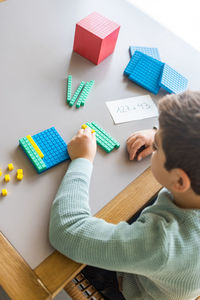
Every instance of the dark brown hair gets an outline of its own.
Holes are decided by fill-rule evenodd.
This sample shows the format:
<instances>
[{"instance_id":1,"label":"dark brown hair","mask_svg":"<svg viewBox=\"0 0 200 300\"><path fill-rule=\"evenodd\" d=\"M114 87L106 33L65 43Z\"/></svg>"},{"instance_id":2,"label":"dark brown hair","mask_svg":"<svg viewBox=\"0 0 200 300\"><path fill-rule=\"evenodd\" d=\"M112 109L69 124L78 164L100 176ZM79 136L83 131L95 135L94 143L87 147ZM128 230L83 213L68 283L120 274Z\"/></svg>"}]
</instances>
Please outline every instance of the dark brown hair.
<instances>
[{"instance_id":1,"label":"dark brown hair","mask_svg":"<svg viewBox=\"0 0 200 300\"><path fill-rule=\"evenodd\" d=\"M196 194L200 194L200 92L187 91L177 95L168 95L162 98L159 102L159 122L161 133L162 146L166 157L165 167L168 171L174 168L180 168L186 172L191 181L191 187Z\"/></svg>"}]
</instances>

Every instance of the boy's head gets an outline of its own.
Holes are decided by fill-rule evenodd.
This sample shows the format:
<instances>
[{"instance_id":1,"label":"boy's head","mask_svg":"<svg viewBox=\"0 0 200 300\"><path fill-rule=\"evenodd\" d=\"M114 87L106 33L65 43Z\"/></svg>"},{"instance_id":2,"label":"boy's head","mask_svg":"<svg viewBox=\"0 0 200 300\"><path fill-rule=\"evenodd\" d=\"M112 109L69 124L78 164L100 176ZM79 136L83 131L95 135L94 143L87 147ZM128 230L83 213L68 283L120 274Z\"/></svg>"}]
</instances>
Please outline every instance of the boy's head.
<instances>
[{"instance_id":1,"label":"boy's head","mask_svg":"<svg viewBox=\"0 0 200 300\"><path fill-rule=\"evenodd\" d=\"M159 102L159 122L160 128L155 138L155 144L161 144L154 147L162 148L159 156L155 157L163 161L165 169L164 178L164 182L162 182L162 178L157 178L159 182L167 187L169 178L166 178L173 174L174 178L178 178L180 184L179 188L181 188L181 184L185 184L193 190L196 194L200 195L200 92L185 91L184 93L176 95L168 95L162 98ZM152 157L152 165L155 158ZM159 153L155 154L156 150L153 155L159 155ZM157 168L157 174L159 171ZM157 177L155 173L155 177Z\"/></svg>"}]
</instances>

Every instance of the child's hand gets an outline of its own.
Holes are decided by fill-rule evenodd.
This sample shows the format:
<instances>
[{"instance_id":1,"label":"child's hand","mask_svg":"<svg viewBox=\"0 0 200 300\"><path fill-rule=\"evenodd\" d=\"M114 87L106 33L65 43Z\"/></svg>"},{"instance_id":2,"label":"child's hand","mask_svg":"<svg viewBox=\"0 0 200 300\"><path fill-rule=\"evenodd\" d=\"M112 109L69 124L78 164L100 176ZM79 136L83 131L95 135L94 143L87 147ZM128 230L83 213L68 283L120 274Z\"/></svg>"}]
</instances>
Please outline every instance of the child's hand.
<instances>
[{"instance_id":1,"label":"child's hand","mask_svg":"<svg viewBox=\"0 0 200 300\"><path fill-rule=\"evenodd\" d=\"M80 129L78 132L72 139L68 144L68 152L71 159L72 160L76 159L77 158L85 158L93 162L94 158L96 154L96 148L97 148L96 144L96 140L95 133L91 133L91 129L89 128L85 128L87 129Z\"/></svg>"},{"instance_id":2,"label":"child's hand","mask_svg":"<svg viewBox=\"0 0 200 300\"><path fill-rule=\"evenodd\" d=\"M145 157L151 154L153 151L152 145L154 140L154 136L156 132L155 129L150 129L148 130L138 131L132 134L127 140L127 150L129 154L129 159L132 160L136 157L137 157L137 160L140 160ZM140 149L143 145L144 146L144 150Z\"/></svg>"}]
</instances>

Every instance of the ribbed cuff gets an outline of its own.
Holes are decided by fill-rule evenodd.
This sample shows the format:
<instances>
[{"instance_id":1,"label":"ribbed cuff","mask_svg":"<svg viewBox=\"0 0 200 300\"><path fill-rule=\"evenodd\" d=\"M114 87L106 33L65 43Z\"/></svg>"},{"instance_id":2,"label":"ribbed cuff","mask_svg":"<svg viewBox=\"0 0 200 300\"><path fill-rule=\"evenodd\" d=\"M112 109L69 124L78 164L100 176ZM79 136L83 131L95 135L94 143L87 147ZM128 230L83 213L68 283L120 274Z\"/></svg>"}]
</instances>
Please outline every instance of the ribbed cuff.
<instances>
[{"instance_id":1,"label":"ribbed cuff","mask_svg":"<svg viewBox=\"0 0 200 300\"><path fill-rule=\"evenodd\" d=\"M82 173L86 175L90 178L92 173L93 167L93 166L92 162L87 159L83 158L79 158L72 160L68 168L67 173L77 172Z\"/></svg>"}]
</instances>

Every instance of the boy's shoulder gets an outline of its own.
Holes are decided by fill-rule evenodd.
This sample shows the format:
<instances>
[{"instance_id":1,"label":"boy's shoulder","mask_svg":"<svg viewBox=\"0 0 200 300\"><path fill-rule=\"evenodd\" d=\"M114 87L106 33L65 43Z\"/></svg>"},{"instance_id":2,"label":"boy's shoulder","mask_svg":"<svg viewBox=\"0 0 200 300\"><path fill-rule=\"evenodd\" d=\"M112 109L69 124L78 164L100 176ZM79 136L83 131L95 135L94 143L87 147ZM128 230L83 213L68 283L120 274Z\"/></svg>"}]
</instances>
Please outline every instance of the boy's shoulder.
<instances>
[{"instance_id":1,"label":"boy's shoulder","mask_svg":"<svg viewBox=\"0 0 200 300\"><path fill-rule=\"evenodd\" d=\"M153 205L148 207L144 210L144 213L152 213L152 216L158 216L169 224L170 223L177 223L180 225L178 226L184 225L197 226L197 230L199 230L200 232L200 226L198 225L200 221L200 209L187 209L178 207L174 202L172 193L167 189L163 188L158 194L157 198Z\"/></svg>"}]
</instances>

